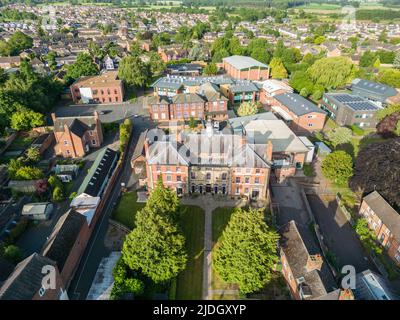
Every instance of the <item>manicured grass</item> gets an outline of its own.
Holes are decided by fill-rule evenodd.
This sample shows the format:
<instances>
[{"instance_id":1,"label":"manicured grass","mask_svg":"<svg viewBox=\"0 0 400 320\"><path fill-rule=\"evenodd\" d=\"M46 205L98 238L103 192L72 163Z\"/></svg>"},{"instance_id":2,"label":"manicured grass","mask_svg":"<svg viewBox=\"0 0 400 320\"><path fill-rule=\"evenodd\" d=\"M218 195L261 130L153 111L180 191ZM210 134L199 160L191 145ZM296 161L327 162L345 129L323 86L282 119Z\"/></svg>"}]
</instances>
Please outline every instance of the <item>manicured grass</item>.
<instances>
[{"instance_id":1,"label":"manicured grass","mask_svg":"<svg viewBox=\"0 0 400 320\"><path fill-rule=\"evenodd\" d=\"M227 225L233 212L235 208L229 207L222 207L214 210L213 214L212 225L212 236L213 242L217 242L223 231Z\"/></svg>"},{"instance_id":2,"label":"manicured grass","mask_svg":"<svg viewBox=\"0 0 400 320\"><path fill-rule=\"evenodd\" d=\"M186 239L186 246L188 254L188 261L186 269L178 275L176 283L176 300L202 300L202 294L203 269L204 253L204 211L200 208L196 206L183 206L184 212L181 218L181 227Z\"/></svg>"},{"instance_id":3,"label":"manicured grass","mask_svg":"<svg viewBox=\"0 0 400 320\"><path fill-rule=\"evenodd\" d=\"M120 201L117 206L114 210L112 215L112 219L116 220L118 222L126 226L127 228L132 229L134 228L134 224L135 216L136 212L144 207L146 203L137 203L137 192L128 192L123 194Z\"/></svg>"}]
</instances>

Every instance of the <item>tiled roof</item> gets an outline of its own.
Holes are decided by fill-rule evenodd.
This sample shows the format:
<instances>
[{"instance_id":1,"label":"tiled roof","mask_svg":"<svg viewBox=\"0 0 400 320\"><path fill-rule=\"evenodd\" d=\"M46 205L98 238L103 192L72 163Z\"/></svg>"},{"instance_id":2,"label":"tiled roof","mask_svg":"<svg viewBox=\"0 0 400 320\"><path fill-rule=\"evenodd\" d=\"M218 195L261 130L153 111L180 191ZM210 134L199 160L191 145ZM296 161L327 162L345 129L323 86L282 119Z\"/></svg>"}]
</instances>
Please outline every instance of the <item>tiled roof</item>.
<instances>
[{"instance_id":1,"label":"tiled roof","mask_svg":"<svg viewBox=\"0 0 400 320\"><path fill-rule=\"evenodd\" d=\"M35 253L25 259L16 266L13 272L3 284L0 288L0 300L31 300L41 288L43 279L42 268L47 265L56 266L56 263L50 259L42 256L37 253Z\"/></svg>"},{"instance_id":2,"label":"tiled roof","mask_svg":"<svg viewBox=\"0 0 400 320\"><path fill-rule=\"evenodd\" d=\"M81 214L71 209L63 215L58 221L51 234L42 251L42 255L56 262L58 267L60 271L63 270L66 261L76 241L81 230L86 222L86 218Z\"/></svg>"},{"instance_id":3,"label":"tiled roof","mask_svg":"<svg viewBox=\"0 0 400 320\"><path fill-rule=\"evenodd\" d=\"M319 113L326 114L326 112L319 108L313 103L298 94L292 93L282 93L284 94L276 95L275 98L277 100L298 116L304 115L313 112Z\"/></svg>"}]
</instances>

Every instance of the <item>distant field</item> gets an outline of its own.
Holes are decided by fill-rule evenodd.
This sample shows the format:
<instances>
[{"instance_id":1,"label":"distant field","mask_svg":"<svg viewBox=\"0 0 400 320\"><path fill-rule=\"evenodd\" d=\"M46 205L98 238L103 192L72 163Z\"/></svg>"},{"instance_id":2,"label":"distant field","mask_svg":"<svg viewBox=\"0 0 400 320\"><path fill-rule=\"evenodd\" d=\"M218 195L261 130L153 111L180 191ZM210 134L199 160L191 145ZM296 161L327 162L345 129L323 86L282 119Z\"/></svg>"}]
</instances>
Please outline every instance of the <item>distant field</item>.
<instances>
[{"instance_id":1,"label":"distant field","mask_svg":"<svg viewBox=\"0 0 400 320\"><path fill-rule=\"evenodd\" d=\"M325 3L319 4L321 3L310 3L308 4L296 7L297 10L301 9L307 12L313 13L328 14L337 13L341 13L342 6L333 4ZM395 10L400 10L400 8L394 7L389 8L382 5L378 3L373 2L371 3L362 3L359 8L355 8L358 10L360 9L369 10L382 10L386 9Z\"/></svg>"}]
</instances>

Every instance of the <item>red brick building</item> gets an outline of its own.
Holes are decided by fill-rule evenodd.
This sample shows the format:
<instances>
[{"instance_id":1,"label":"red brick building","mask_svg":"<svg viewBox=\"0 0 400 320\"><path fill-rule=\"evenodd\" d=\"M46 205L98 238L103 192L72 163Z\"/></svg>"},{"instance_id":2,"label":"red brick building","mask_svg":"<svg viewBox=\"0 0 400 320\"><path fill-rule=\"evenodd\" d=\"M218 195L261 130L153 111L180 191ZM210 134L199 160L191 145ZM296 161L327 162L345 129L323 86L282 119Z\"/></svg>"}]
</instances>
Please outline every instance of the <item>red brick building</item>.
<instances>
[{"instance_id":1,"label":"red brick building","mask_svg":"<svg viewBox=\"0 0 400 320\"><path fill-rule=\"evenodd\" d=\"M82 77L75 81L70 87L71 95L74 103L122 103L124 96L124 90L122 81L118 79L118 71L109 71L97 76L90 76Z\"/></svg>"},{"instance_id":2,"label":"red brick building","mask_svg":"<svg viewBox=\"0 0 400 320\"><path fill-rule=\"evenodd\" d=\"M67 289L72 279L82 255L86 247L90 234L89 227L85 216L71 209L58 219L58 221L42 250L42 255L56 262L57 266L60 271L61 279Z\"/></svg>"},{"instance_id":3,"label":"red brick building","mask_svg":"<svg viewBox=\"0 0 400 320\"><path fill-rule=\"evenodd\" d=\"M158 179L162 179L164 185L176 191L178 195L190 193L199 194L218 194L236 196L246 196L253 199L266 199L268 195L268 183L269 179L271 154L266 154L261 157L238 135L222 134L213 134L211 126L201 133L197 134L188 134L180 133L176 139L172 136L166 136L163 140L144 143L146 158L147 186L153 190ZM273 148L268 148L270 153Z\"/></svg>"},{"instance_id":4,"label":"red brick building","mask_svg":"<svg viewBox=\"0 0 400 320\"><path fill-rule=\"evenodd\" d=\"M354 300L351 290L346 290L338 289L334 278L323 259L318 248L312 239L303 239L302 235L305 236L310 231L302 229L305 227L299 227L294 220L292 220L280 228L281 239L280 240L280 255L282 267L282 272L293 298L297 300Z\"/></svg>"},{"instance_id":5,"label":"red brick building","mask_svg":"<svg viewBox=\"0 0 400 320\"><path fill-rule=\"evenodd\" d=\"M173 46L168 46L158 47L158 53L163 61L167 63L174 60L179 60L185 58L187 58L188 54L188 50L185 49L179 46L175 46L171 45Z\"/></svg>"},{"instance_id":6,"label":"red brick building","mask_svg":"<svg viewBox=\"0 0 400 320\"><path fill-rule=\"evenodd\" d=\"M34 253L22 261L17 265L12 273L0 287L0 300L67 300L68 296L56 263L52 260L37 253ZM45 283L48 285L52 285L51 280L54 280L54 288L50 287L45 288L42 283L42 281L45 276L49 276L49 281ZM45 267L46 272L42 273ZM53 269L55 273L51 274Z\"/></svg>"},{"instance_id":7,"label":"red brick building","mask_svg":"<svg viewBox=\"0 0 400 320\"><path fill-rule=\"evenodd\" d=\"M101 121L100 121L98 113L95 111L93 116L67 117L58 117L52 112L52 117L54 125L54 133L56 144L54 148L56 154L68 158L77 158L82 157L92 148L97 148L101 146L103 142L103 137Z\"/></svg>"},{"instance_id":8,"label":"red brick building","mask_svg":"<svg viewBox=\"0 0 400 320\"><path fill-rule=\"evenodd\" d=\"M274 97L281 94L288 93L292 93L294 89L290 87L286 82L274 79L269 79L259 83L261 84L260 97L260 101L263 105L272 106L275 101Z\"/></svg>"},{"instance_id":9,"label":"red brick building","mask_svg":"<svg viewBox=\"0 0 400 320\"><path fill-rule=\"evenodd\" d=\"M364 197L359 211L360 215L364 217L368 222L369 228L373 231L381 245L384 247L388 254L399 267L400 265L400 214L376 191L373 192Z\"/></svg>"},{"instance_id":10,"label":"red brick building","mask_svg":"<svg viewBox=\"0 0 400 320\"><path fill-rule=\"evenodd\" d=\"M313 132L322 130L324 126L326 118L326 112L318 107L314 104L300 95L293 93L282 93L284 94L275 95L272 102L272 110L276 115L284 120L289 126L293 130L297 133L308 134Z\"/></svg>"},{"instance_id":11,"label":"red brick building","mask_svg":"<svg viewBox=\"0 0 400 320\"><path fill-rule=\"evenodd\" d=\"M232 77L236 79L251 80L265 80L269 78L269 72L270 74L269 66L258 61L250 57L234 55L229 57L223 58L223 62L222 66L226 73Z\"/></svg>"},{"instance_id":12,"label":"red brick building","mask_svg":"<svg viewBox=\"0 0 400 320\"><path fill-rule=\"evenodd\" d=\"M146 104L150 114L151 119L158 121L186 121L192 118L196 120L202 120L207 118L215 120L223 120L227 119L228 100L219 90L219 88L211 83L206 83L197 87L195 92L177 93L171 96L160 96L157 94L147 98Z\"/></svg>"}]
</instances>

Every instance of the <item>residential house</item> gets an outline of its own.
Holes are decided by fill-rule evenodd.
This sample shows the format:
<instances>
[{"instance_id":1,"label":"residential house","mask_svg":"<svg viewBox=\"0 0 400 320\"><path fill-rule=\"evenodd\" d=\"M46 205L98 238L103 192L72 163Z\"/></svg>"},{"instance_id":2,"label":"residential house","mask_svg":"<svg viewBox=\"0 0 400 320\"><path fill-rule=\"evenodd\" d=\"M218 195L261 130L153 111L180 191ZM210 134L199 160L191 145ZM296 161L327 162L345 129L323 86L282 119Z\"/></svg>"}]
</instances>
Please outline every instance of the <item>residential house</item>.
<instances>
[{"instance_id":1,"label":"residential house","mask_svg":"<svg viewBox=\"0 0 400 320\"><path fill-rule=\"evenodd\" d=\"M37 253L33 253L17 265L14 270L0 288L0 300L67 300L68 296L64 286L56 263L52 260ZM54 288L47 288L43 287L43 277L50 272L54 272L54 280L55 278ZM46 273L42 272L46 269Z\"/></svg>"},{"instance_id":2,"label":"residential house","mask_svg":"<svg viewBox=\"0 0 400 320\"><path fill-rule=\"evenodd\" d=\"M374 233L379 241L393 261L400 267L400 216L398 212L380 195L378 191L374 191L364 197L359 211L360 215L364 217L368 222L368 226Z\"/></svg>"},{"instance_id":3,"label":"residential house","mask_svg":"<svg viewBox=\"0 0 400 320\"><path fill-rule=\"evenodd\" d=\"M124 90L122 80L118 79L118 71L108 71L96 76L88 76L82 77L75 81L70 87L72 98L75 103L122 103L124 96Z\"/></svg>"},{"instance_id":4,"label":"residential house","mask_svg":"<svg viewBox=\"0 0 400 320\"><path fill-rule=\"evenodd\" d=\"M21 61L21 57L19 56L12 56L10 57L0 57L0 68L5 69L9 69L20 66Z\"/></svg>"},{"instance_id":5,"label":"residential house","mask_svg":"<svg viewBox=\"0 0 400 320\"><path fill-rule=\"evenodd\" d=\"M229 57L223 58L223 68L228 75L232 77L237 79L248 80L265 80L269 78L269 66L254 59L250 57L234 55Z\"/></svg>"},{"instance_id":6,"label":"residential house","mask_svg":"<svg viewBox=\"0 0 400 320\"><path fill-rule=\"evenodd\" d=\"M61 216L44 246L42 250L42 254L43 256L56 262L62 281L65 285L67 289L72 279L87 244L90 234L89 228L86 220L84 216L71 209Z\"/></svg>"},{"instance_id":7,"label":"residential house","mask_svg":"<svg viewBox=\"0 0 400 320\"><path fill-rule=\"evenodd\" d=\"M97 111L95 111L93 116L65 117L58 117L52 112L52 117L54 124L54 134L56 142L54 149L56 154L68 158L76 158L83 157L92 148L97 148L101 146L103 142L102 126Z\"/></svg>"},{"instance_id":8,"label":"residential house","mask_svg":"<svg viewBox=\"0 0 400 320\"><path fill-rule=\"evenodd\" d=\"M93 197L101 197L114 170L116 166L118 158L118 153L110 148L103 148L97 156L89 171L77 192L78 196L84 194Z\"/></svg>"},{"instance_id":9,"label":"residential house","mask_svg":"<svg viewBox=\"0 0 400 320\"><path fill-rule=\"evenodd\" d=\"M272 110L287 122L292 129L296 132L307 134L316 131L322 130L324 126L326 118L326 112L318 107L313 103L298 94L292 93L284 93L274 96L274 101L272 105Z\"/></svg>"},{"instance_id":10,"label":"residential house","mask_svg":"<svg viewBox=\"0 0 400 320\"><path fill-rule=\"evenodd\" d=\"M24 205L22 209L22 216L25 216L33 220L45 220L49 219L53 211L53 204L49 202L42 202L38 203L29 203Z\"/></svg>"},{"instance_id":11,"label":"residential house","mask_svg":"<svg viewBox=\"0 0 400 320\"><path fill-rule=\"evenodd\" d=\"M188 50L183 48L180 46L171 45L169 46L158 47L158 52L163 62L167 63L174 60L179 60L185 58L187 58L188 54Z\"/></svg>"},{"instance_id":12,"label":"residential house","mask_svg":"<svg viewBox=\"0 0 400 320\"><path fill-rule=\"evenodd\" d=\"M381 109L378 105L364 98L357 95L350 94L343 92L337 92L333 93L324 93L322 101L320 105L321 109L325 110L330 118L332 118L338 124L342 126L348 125L356 125L362 128L375 128L377 123L376 112Z\"/></svg>"}]
</instances>

